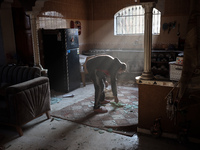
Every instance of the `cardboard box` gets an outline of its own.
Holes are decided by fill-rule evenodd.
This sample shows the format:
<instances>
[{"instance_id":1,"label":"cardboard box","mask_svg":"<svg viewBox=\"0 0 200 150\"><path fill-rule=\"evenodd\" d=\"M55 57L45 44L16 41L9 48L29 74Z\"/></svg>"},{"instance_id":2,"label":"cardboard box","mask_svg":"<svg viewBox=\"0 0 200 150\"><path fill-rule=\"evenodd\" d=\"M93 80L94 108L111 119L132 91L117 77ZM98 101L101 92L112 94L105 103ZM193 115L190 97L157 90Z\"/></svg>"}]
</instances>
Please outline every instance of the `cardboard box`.
<instances>
[{"instance_id":1,"label":"cardboard box","mask_svg":"<svg viewBox=\"0 0 200 150\"><path fill-rule=\"evenodd\" d=\"M176 60L176 64L184 65L183 64L183 57L177 57Z\"/></svg>"}]
</instances>

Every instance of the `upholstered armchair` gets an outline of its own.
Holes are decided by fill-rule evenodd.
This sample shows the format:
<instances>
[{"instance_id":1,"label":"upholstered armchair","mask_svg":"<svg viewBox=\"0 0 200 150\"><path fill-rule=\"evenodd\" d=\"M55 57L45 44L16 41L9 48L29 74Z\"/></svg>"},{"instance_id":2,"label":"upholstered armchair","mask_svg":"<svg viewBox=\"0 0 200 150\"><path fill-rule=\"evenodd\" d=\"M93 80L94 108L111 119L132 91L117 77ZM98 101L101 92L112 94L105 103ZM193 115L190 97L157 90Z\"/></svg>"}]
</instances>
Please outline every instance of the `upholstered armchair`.
<instances>
[{"instance_id":1,"label":"upholstered armchair","mask_svg":"<svg viewBox=\"0 0 200 150\"><path fill-rule=\"evenodd\" d=\"M50 109L50 92L49 81L48 77L41 76L41 72L39 68L13 65L9 65L5 66L0 66L0 123L2 124L14 126L17 130L17 131L21 137L23 134L21 127L25 124L34 119L40 116L45 113L46 113L48 120L50 117L49 113Z\"/></svg>"}]
</instances>

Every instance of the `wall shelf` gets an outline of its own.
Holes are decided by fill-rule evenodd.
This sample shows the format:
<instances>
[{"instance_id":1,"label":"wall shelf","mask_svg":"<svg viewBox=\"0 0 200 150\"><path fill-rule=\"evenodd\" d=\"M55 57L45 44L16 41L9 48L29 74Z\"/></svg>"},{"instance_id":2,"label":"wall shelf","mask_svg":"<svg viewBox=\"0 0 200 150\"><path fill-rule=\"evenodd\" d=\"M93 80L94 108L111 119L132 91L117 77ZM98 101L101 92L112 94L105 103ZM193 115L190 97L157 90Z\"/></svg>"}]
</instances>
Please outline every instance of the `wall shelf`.
<instances>
[{"instance_id":1,"label":"wall shelf","mask_svg":"<svg viewBox=\"0 0 200 150\"><path fill-rule=\"evenodd\" d=\"M176 61L176 56L177 58L178 54L183 52L184 51L176 50L152 50L151 61L151 70L154 76L159 75L164 77L169 78L169 62L174 61Z\"/></svg>"}]
</instances>

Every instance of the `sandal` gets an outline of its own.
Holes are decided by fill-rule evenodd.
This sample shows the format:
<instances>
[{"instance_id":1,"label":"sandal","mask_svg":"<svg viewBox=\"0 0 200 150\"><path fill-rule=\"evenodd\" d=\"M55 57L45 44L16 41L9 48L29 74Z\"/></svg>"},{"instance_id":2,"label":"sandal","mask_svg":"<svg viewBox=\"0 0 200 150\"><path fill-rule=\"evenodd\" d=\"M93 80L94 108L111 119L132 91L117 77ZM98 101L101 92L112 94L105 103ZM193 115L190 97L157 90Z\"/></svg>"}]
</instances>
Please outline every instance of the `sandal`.
<instances>
[{"instance_id":1,"label":"sandal","mask_svg":"<svg viewBox=\"0 0 200 150\"><path fill-rule=\"evenodd\" d=\"M107 104L111 102L109 100L105 100L99 103L103 104Z\"/></svg>"},{"instance_id":2,"label":"sandal","mask_svg":"<svg viewBox=\"0 0 200 150\"><path fill-rule=\"evenodd\" d=\"M98 109L94 109L94 112L97 113L107 113L109 111L107 109L99 108Z\"/></svg>"}]
</instances>

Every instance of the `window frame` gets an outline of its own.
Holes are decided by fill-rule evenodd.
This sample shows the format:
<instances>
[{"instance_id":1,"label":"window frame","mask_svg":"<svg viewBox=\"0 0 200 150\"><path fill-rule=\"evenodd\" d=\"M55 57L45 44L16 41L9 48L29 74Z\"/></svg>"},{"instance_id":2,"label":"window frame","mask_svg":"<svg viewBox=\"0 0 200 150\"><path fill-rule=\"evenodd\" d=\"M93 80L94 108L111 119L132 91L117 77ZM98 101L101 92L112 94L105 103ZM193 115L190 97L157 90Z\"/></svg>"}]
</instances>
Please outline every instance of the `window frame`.
<instances>
[{"instance_id":1,"label":"window frame","mask_svg":"<svg viewBox=\"0 0 200 150\"><path fill-rule=\"evenodd\" d=\"M114 19L114 34L115 36L126 35L143 35L144 33L144 21L145 9L141 6L143 5L136 5L132 6L126 7L120 10L116 13L115 12ZM158 35L160 34L161 18L161 13L158 9L154 8L153 9L152 14L153 12L152 19L152 34L154 35ZM120 22L123 23L125 24L121 25L121 31L117 29L120 26L117 26L117 21L119 22L121 21L119 21L116 19L120 17L124 17L126 18ZM130 18L128 18L129 16L134 18L132 20L134 22L135 20L136 24L132 23L131 25L127 25L127 21L125 20L131 20ZM133 26L136 26L135 31L136 32L127 32L126 30ZM138 17L142 17L143 18L137 19L136 20L134 16ZM134 31L134 28L130 29L130 30ZM130 14L130 9L132 12L132 14ZM130 26L128 27L123 27L125 26ZM157 24L155 23L156 21L157 23ZM141 10L138 10L139 9ZM126 32L123 32L124 31ZM158 32L155 32L156 31Z\"/></svg>"}]
</instances>

